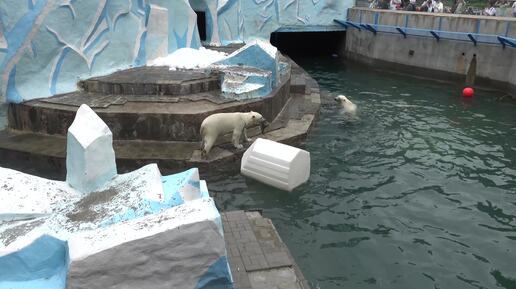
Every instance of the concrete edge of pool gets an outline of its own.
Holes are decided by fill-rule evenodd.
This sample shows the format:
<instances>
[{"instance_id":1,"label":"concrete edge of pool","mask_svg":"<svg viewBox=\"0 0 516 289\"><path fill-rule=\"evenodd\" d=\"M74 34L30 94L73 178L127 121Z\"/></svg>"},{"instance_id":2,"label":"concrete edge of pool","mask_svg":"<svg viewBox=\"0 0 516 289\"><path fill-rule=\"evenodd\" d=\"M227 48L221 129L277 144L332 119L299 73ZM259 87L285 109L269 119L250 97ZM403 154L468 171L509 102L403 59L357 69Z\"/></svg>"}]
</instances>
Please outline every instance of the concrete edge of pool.
<instances>
[{"instance_id":1,"label":"concrete edge of pool","mask_svg":"<svg viewBox=\"0 0 516 289\"><path fill-rule=\"evenodd\" d=\"M264 289L273 288L296 289L309 289L310 287L307 281L290 253L288 248L279 235L271 220L262 216L261 212L255 211L230 211L221 213L224 230L224 234L230 267L234 281L234 285L235 289Z\"/></svg>"}]
</instances>

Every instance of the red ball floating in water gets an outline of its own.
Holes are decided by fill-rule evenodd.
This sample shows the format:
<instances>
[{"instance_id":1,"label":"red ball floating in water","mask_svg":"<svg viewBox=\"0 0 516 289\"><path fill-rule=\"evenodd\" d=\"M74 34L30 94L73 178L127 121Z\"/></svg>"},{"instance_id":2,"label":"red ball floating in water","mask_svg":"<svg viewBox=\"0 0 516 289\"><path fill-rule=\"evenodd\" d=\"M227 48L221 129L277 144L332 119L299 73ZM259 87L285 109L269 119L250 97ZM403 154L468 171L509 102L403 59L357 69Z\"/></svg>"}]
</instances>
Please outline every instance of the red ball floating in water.
<instances>
[{"instance_id":1,"label":"red ball floating in water","mask_svg":"<svg viewBox=\"0 0 516 289\"><path fill-rule=\"evenodd\" d=\"M474 93L474 89L470 87L467 87L463 89L462 94L463 97L473 97Z\"/></svg>"}]
</instances>

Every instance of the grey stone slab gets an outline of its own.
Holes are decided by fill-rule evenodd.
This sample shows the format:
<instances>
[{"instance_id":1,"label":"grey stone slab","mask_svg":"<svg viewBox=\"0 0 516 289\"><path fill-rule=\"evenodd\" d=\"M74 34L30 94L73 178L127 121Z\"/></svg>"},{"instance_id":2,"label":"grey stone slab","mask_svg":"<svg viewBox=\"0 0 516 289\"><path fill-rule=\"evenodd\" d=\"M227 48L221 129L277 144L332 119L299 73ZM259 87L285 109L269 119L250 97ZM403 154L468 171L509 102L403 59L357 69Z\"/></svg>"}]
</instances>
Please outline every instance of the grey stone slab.
<instances>
[{"instance_id":1,"label":"grey stone slab","mask_svg":"<svg viewBox=\"0 0 516 289\"><path fill-rule=\"evenodd\" d=\"M238 274L236 275L246 273L245 268L242 258L239 256L230 256L228 257L229 261L231 270L232 270L233 275Z\"/></svg>"},{"instance_id":2,"label":"grey stone slab","mask_svg":"<svg viewBox=\"0 0 516 289\"><path fill-rule=\"evenodd\" d=\"M204 275L208 267L224 255L224 241L217 228L213 222L203 221L182 226L178 229L174 229L124 243L112 248L108 248L82 259L71 260L67 280L67 288L72 289L111 288L125 288L129 289L154 288L158 289L179 288L194 288L198 282L200 277ZM210 238L210 246L206 246L206 238ZM162 246L166 244L171 246Z\"/></svg>"},{"instance_id":3,"label":"grey stone slab","mask_svg":"<svg viewBox=\"0 0 516 289\"><path fill-rule=\"evenodd\" d=\"M292 266L293 262L289 255L285 252L277 252L273 253L265 254L265 257L268 263L271 267L277 267Z\"/></svg>"},{"instance_id":4,"label":"grey stone slab","mask_svg":"<svg viewBox=\"0 0 516 289\"><path fill-rule=\"evenodd\" d=\"M266 271L253 272L249 274L250 283L253 289L302 289L302 288L295 272L292 268L284 268Z\"/></svg>"},{"instance_id":5,"label":"grey stone slab","mask_svg":"<svg viewBox=\"0 0 516 289\"><path fill-rule=\"evenodd\" d=\"M265 270L270 268L270 267L267 262L264 255L262 254L263 255L243 256L243 260L246 271L248 272L260 270Z\"/></svg>"},{"instance_id":6,"label":"grey stone slab","mask_svg":"<svg viewBox=\"0 0 516 289\"><path fill-rule=\"evenodd\" d=\"M230 234L225 235L229 261L233 276L235 289L241 289L250 288L254 289L263 288L292 288L309 289L308 284L289 253L287 248L281 240L271 221L263 217L257 212L250 212L236 211L224 213L222 218L224 226L233 228ZM246 237L253 236L256 238L252 241L243 241L242 236ZM261 233L261 236L256 235Z\"/></svg>"},{"instance_id":7,"label":"grey stone slab","mask_svg":"<svg viewBox=\"0 0 516 289\"><path fill-rule=\"evenodd\" d=\"M87 104L89 106L93 108L105 108L111 105L120 105L126 103L127 101L123 96L111 95L102 95L78 93L72 93L68 94L58 95L53 97L41 99L42 102L71 106L78 107L83 104Z\"/></svg>"}]
</instances>

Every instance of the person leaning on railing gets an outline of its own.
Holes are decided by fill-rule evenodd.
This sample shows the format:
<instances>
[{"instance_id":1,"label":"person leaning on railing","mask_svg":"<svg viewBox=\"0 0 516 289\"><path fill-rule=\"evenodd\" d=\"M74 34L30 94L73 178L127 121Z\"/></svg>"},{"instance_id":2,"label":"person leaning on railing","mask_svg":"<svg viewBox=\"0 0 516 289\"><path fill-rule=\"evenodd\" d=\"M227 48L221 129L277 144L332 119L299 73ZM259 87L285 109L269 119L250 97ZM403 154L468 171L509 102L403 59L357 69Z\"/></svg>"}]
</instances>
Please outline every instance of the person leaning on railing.
<instances>
[{"instance_id":1,"label":"person leaning on railing","mask_svg":"<svg viewBox=\"0 0 516 289\"><path fill-rule=\"evenodd\" d=\"M512 13L512 16L515 17L516 17L516 1L514 1L512 5L512 11L513 9Z\"/></svg>"},{"instance_id":2,"label":"person leaning on railing","mask_svg":"<svg viewBox=\"0 0 516 289\"><path fill-rule=\"evenodd\" d=\"M496 9L497 9L497 13L495 13L499 16L508 16L507 11L507 9L510 5L508 1L509 0L498 0L495 5Z\"/></svg>"},{"instance_id":3,"label":"person leaning on railing","mask_svg":"<svg viewBox=\"0 0 516 289\"><path fill-rule=\"evenodd\" d=\"M491 1L490 0L488 8L487 6L482 13L482 15L487 16L496 16L496 8L494 6L494 1Z\"/></svg>"},{"instance_id":4,"label":"person leaning on railing","mask_svg":"<svg viewBox=\"0 0 516 289\"><path fill-rule=\"evenodd\" d=\"M405 10L406 11L416 11L416 0L410 0L408 4L406 5Z\"/></svg>"}]
</instances>

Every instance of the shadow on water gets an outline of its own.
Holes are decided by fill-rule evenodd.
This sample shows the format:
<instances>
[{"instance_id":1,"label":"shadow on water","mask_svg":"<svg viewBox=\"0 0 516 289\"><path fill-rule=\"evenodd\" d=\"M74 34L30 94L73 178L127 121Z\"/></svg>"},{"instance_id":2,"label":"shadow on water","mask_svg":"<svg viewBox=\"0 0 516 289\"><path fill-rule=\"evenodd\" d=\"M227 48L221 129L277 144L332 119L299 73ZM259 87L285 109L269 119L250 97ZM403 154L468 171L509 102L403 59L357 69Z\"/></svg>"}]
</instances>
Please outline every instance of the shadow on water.
<instances>
[{"instance_id":1,"label":"shadow on water","mask_svg":"<svg viewBox=\"0 0 516 289\"><path fill-rule=\"evenodd\" d=\"M516 104L510 100L499 100L500 93L478 91L472 100L466 101L460 97L460 86L370 70L358 65L338 63L335 59L297 59L326 91L321 109L320 119L305 146L311 152L312 168L310 182L290 193L278 191L238 175L219 175L209 182L209 187L221 210L262 208L266 216L272 219L307 277L315 288L516 288ZM357 117L350 118L342 114L332 97L343 93L358 105Z\"/></svg>"}]
</instances>

